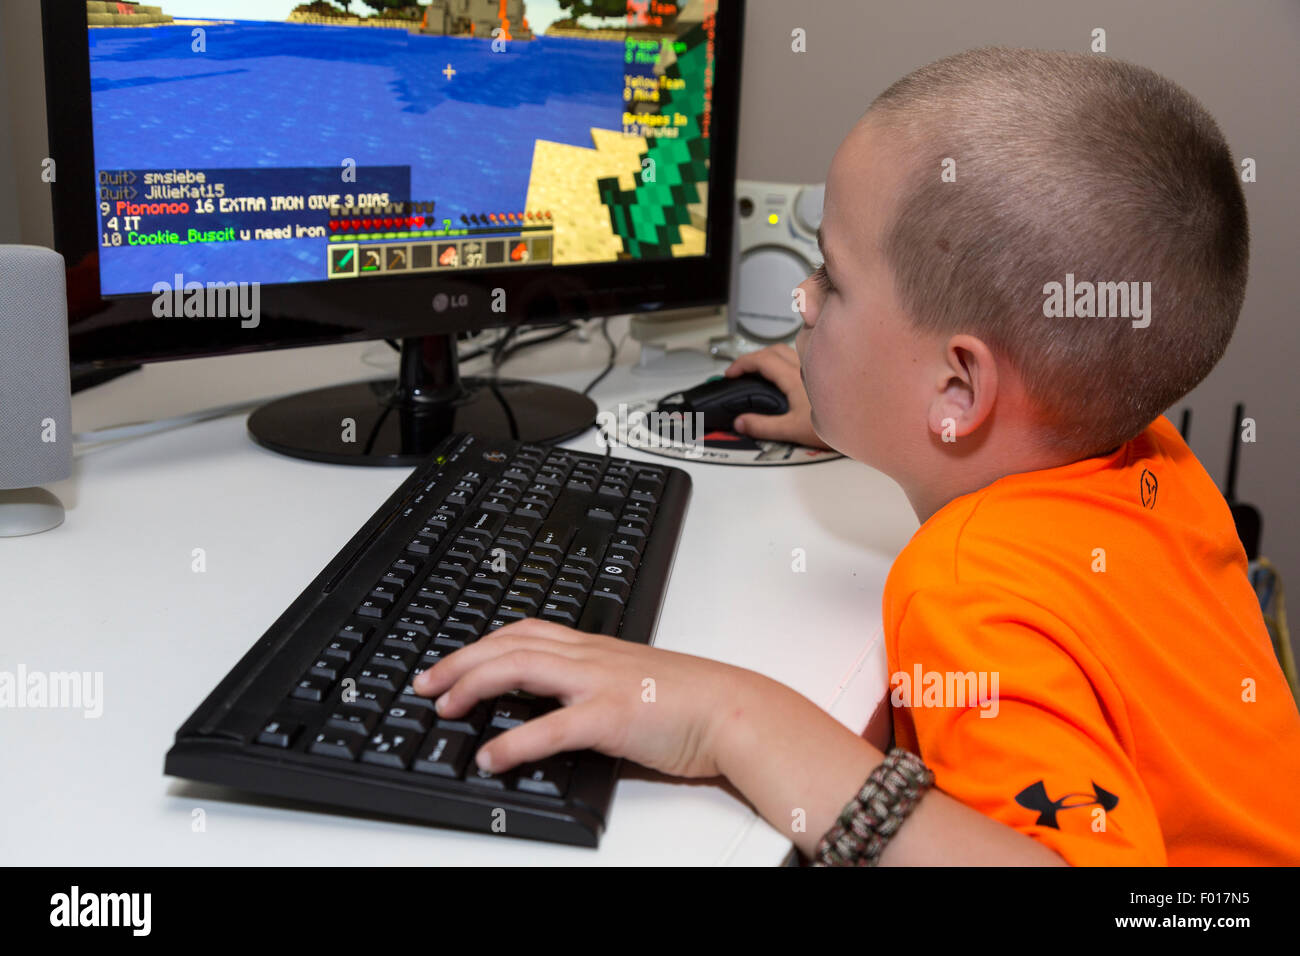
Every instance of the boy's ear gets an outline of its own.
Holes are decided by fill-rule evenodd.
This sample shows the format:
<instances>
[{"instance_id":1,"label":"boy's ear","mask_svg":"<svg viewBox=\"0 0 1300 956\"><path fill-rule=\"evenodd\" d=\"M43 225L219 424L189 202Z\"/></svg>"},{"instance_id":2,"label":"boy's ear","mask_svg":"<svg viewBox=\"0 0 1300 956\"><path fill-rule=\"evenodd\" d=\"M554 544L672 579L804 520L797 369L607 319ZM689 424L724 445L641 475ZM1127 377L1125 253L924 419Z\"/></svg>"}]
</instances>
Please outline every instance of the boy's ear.
<instances>
[{"instance_id":1,"label":"boy's ear","mask_svg":"<svg viewBox=\"0 0 1300 956\"><path fill-rule=\"evenodd\" d=\"M993 351L981 340L966 333L950 337L946 342L941 367L935 382L936 390L929 409L929 426L932 432L947 443L977 431L990 416L996 401L998 389L998 370Z\"/></svg>"}]
</instances>

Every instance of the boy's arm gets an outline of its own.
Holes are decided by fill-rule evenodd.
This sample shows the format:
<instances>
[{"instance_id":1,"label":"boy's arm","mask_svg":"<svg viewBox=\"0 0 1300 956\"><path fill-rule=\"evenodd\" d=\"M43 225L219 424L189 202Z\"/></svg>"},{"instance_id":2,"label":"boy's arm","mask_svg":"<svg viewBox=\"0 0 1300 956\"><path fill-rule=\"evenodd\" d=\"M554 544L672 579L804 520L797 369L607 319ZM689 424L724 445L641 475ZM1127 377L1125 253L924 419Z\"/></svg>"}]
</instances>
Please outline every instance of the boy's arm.
<instances>
[{"instance_id":1,"label":"boy's arm","mask_svg":"<svg viewBox=\"0 0 1300 956\"><path fill-rule=\"evenodd\" d=\"M821 838L886 755L805 698L785 686L755 673L733 705L719 720L712 745L720 770L779 832L789 834L804 857L812 857ZM1065 865L1065 860L1039 842L960 803L933 788L919 802L881 856L884 865Z\"/></svg>"}]
</instances>

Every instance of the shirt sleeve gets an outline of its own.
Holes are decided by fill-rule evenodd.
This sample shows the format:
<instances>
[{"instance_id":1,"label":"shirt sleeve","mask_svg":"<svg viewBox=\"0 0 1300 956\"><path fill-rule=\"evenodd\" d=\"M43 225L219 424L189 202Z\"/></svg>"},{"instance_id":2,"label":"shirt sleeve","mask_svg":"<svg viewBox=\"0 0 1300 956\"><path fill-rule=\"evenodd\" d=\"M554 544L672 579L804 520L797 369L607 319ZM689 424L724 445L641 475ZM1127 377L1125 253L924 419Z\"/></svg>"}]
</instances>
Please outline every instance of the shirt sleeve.
<instances>
[{"instance_id":1,"label":"shirt sleeve","mask_svg":"<svg viewBox=\"0 0 1300 956\"><path fill-rule=\"evenodd\" d=\"M935 775L935 786L957 800L1053 849L1070 865L1167 865L1166 850L1154 804L1121 740L1130 738L1122 697L1077 634L1044 608L997 588L982 584L916 591L898 622L890 690L901 747L913 744Z\"/></svg>"}]
</instances>

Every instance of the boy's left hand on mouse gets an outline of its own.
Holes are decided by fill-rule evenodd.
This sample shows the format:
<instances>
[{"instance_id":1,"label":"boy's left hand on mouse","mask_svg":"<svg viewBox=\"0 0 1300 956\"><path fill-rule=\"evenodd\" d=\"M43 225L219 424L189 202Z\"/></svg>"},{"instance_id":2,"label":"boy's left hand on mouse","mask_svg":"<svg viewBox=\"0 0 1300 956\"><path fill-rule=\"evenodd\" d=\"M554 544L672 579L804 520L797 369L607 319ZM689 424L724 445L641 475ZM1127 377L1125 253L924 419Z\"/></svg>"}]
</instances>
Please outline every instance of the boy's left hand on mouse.
<instances>
[{"instance_id":1,"label":"boy's left hand on mouse","mask_svg":"<svg viewBox=\"0 0 1300 956\"><path fill-rule=\"evenodd\" d=\"M558 699L563 706L501 734L478 750L478 765L496 773L558 753L590 748L612 756L626 757L642 765L678 777L706 777L720 774L712 744L718 718L755 673L730 665L605 636L584 633L554 622L527 619L514 622L449 655L414 680L415 692L438 699L438 715L449 718L462 716L479 702L515 690Z\"/></svg>"}]
</instances>

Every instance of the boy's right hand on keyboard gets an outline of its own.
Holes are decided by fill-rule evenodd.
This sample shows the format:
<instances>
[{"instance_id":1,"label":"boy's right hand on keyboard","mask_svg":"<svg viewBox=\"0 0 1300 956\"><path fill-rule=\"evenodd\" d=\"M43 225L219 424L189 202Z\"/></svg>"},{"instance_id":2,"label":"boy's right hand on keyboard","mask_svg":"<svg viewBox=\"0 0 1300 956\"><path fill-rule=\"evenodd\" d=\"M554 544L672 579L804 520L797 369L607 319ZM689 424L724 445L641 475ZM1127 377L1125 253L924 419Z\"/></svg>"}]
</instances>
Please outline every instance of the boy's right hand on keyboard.
<instances>
[{"instance_id":1,"label":"boy's right hand on keyboard","mask_svg":"<svg viewBox=\"0 0 1300 956\"><path fill-rule=\"evenodd\" d=\"M725 376L732 377L751 372L757 372L780 388L787 398L790 411L781 415L745 414L737 417L733 426L740 433L753 438L789 442L815 448L829 448L815 433L811 420L811 407L800 373L800 363L797 351L788 345L778 344L741 356L723 372Z\"/></svg>"}]
</instances>

